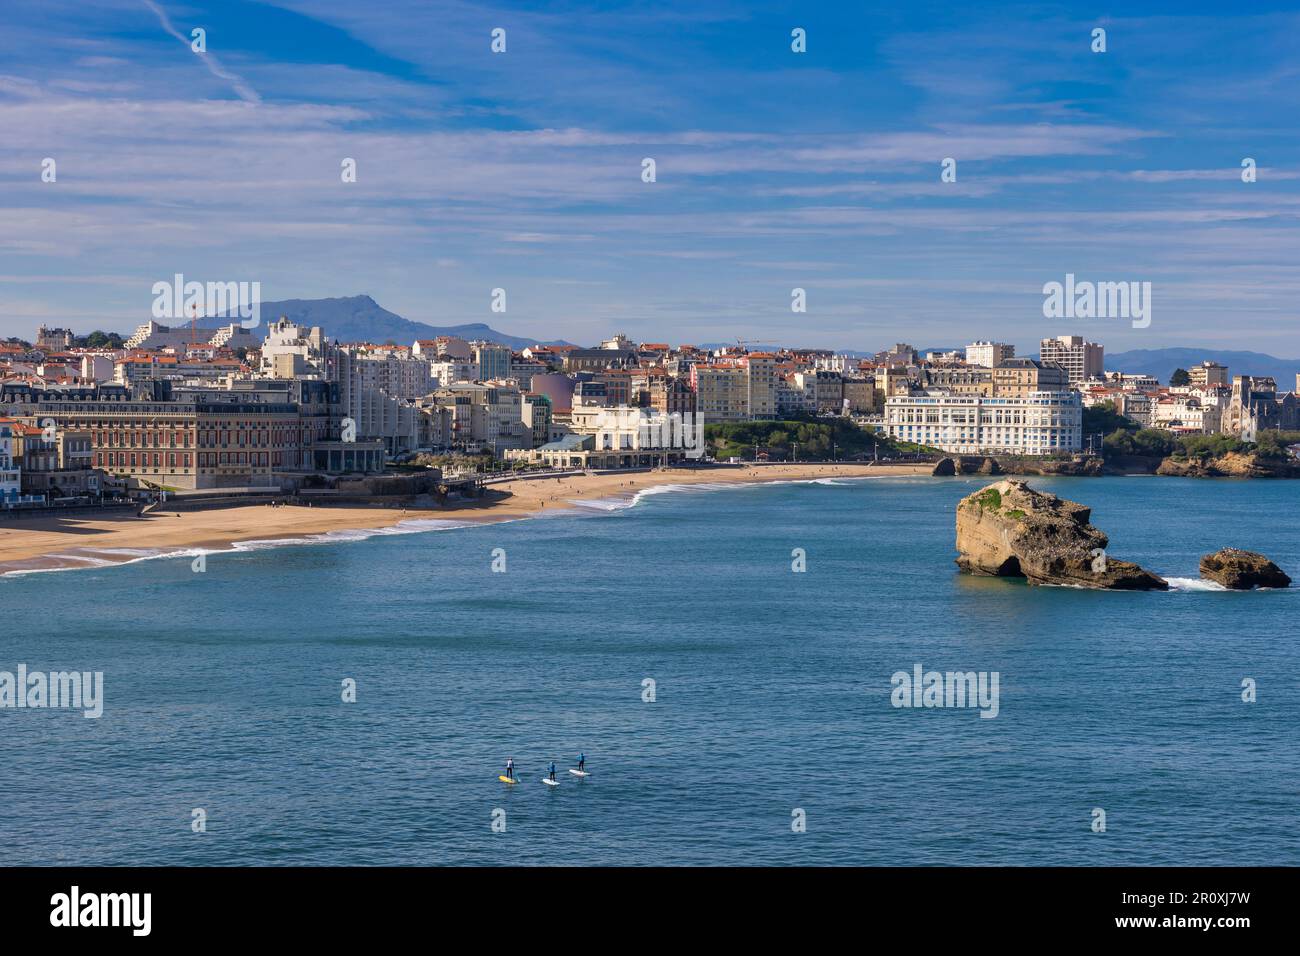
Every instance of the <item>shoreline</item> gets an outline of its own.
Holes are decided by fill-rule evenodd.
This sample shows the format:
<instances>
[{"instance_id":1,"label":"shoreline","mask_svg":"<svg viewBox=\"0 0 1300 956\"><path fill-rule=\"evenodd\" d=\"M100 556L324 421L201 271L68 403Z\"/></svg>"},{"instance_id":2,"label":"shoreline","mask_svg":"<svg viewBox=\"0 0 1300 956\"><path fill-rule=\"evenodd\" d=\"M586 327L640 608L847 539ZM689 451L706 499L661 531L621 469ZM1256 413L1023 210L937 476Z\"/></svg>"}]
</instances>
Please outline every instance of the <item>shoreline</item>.
<instances>
[{"instance_id":1,"label":"shoreline","mask_svg":"<svg viewBox=\"0 0 1300 956\"><path fill-rule=\"evenodd\" d=\"M841 463L778 464L695 470L669 468L644 472L587 474L557 478L515 479L489 487L489 498L468 500L433 508L371 506L285 505L273 508L262 503L188 512L161 508L141 518L129 515L49 517L0 526L0 577L117 565L152 559L249 550L265 547L364 539L375 535L416 533L511 520L584 508L585 503L627 497L655 487L701 484L753 484L838 478L929 477L933 464L872 465Z\"/></svg>"}]
</instances>

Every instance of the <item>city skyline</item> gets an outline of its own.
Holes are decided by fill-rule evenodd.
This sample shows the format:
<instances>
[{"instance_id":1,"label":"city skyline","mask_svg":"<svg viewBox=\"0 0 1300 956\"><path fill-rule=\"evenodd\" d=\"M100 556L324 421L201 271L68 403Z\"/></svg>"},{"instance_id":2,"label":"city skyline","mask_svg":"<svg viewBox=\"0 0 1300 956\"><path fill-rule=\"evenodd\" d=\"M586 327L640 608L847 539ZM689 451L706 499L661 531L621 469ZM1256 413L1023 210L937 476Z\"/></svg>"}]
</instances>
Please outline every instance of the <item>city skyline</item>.
<instances>
[{"instance_id":1,"label":"city skyline","mask_svg":"<svg viewBox=\"0 0 1300 956\"><path fill-rule=\"evenodd\" d=\"M175 3L116 0L93 9L19 0L1 42L0 119L9 134L1 147L0 336L28 336L37 325L128 330L148 318L152 284L179 272L207 281L260 281L266 300L368 295L403 317L437 326L482 322L517 336L591 343L617 331L643 341L706 342L773 338L808 347L868 350L899 340L958 348L979 337L1028 345L1047 335L1081 334L1116 351L1173 346L1246 349L1293 356L1298 139L1284 121L1294 103L1286 41L1300 17L1277 4L1234 18L1202 16L1197 5L1149 5L1140 17L1083 18L1059 5L995 6L971 13L934 5L841 14L770 3L755 9L658 4L653 15L577 5L561 13L397 3L376 11L339 3ZM1042 287L1072 274L1087 281L1152 283L1152 325L1139 330L1123 319L1045 319ZM807 313L791 314L791 289L806 289ZM191 29L205 29L206 54L191 52ZM506 312L491 311L492 289L508 291ZM807 53L792 52L792 29L806 30ZM940 181L942 160L956 159L956 182ZM356 160L356 183L341 182L340 163ZM1256 161L1258 181L1242 182L1242 159ZM491 52L494 28L506 30L506 53ZM1094 29L1106 29L1106 52L1091 52ZM656 159L656 182L641 181L645 157ZM42 182L43 159L57 161L57 180Z\"/></svg>"}]
</instances>

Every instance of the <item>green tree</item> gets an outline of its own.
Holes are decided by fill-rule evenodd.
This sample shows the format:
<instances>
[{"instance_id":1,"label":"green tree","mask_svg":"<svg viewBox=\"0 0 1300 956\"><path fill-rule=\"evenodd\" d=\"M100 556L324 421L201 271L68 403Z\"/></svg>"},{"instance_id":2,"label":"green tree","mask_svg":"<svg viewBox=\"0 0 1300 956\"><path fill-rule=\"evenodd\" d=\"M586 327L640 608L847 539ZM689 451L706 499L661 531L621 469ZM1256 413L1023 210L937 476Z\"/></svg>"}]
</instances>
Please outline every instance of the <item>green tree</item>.
<instances>
[{"instance_id":1,"label":"green tree","mask_svg":"<svg viewBox=\"0 0 1300 956\"><path fill-rule=\"evenodd\" d=\"M1170 378L1170 385L1176 387L1187 386L1190 382L1190 375L1184 368L1175 369Z\"/></svg>"},{"instance_id":2,"label":"green tree","mask_svg":"<svg viewBox=\"0 0 1300 956\"><path fill-rule=\"evenodd\" d=\"M1083 408L1083 432L1088 435L1097 433L1110 434L1118 430L1131 431L1136 431L1141 427L1137 422L1118 413L1114 402L1109 400L1098 405Z\"/></svg>"},{"instance_id":3,"label":"green tree","mask_svg":"<svg viewBox=\"0 0 1300 956\"><path fill-rule=\"evenodd\" d=\"M83 347L95 349L119 349L123 347L123 339L117 332L106 333L100 330L95 330L79 341Z\"/></svg>"}]
</instances>

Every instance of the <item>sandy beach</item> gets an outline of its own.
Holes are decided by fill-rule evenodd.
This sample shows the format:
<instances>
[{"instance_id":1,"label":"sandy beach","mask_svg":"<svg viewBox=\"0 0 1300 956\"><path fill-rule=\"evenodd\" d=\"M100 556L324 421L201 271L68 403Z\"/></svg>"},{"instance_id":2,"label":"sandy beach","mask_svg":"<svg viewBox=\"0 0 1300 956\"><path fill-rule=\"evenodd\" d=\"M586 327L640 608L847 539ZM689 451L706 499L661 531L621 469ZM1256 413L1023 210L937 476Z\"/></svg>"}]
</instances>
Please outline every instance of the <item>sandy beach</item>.
<instances>
[{"instance_id":1,"label":"sandy beach","mask_svg":"<svg viewBox=\"0 0 1300 956\"><path fill-rule=\"evenodd\" d=\"M445 518L460 521L500 521L572 507L578 502L630 495L649 487L703 483L749 483L841 477L875 477L929 475L932 465L866 465L831 463L747 466L704 470L670 469L625 474L609 473L509 481L489 486L489 497L427 509L374 506L268 506L264 504L191 511L170 510L166 506L137 519L133 513L103 517L89 515L15 520L0 525L0 574L20 571L65 569L127 562L152 553L181 553L193 550L224 551L241 542L303 538L327 533L389 528L405 521Z\"/></svg>"}]
</instances>

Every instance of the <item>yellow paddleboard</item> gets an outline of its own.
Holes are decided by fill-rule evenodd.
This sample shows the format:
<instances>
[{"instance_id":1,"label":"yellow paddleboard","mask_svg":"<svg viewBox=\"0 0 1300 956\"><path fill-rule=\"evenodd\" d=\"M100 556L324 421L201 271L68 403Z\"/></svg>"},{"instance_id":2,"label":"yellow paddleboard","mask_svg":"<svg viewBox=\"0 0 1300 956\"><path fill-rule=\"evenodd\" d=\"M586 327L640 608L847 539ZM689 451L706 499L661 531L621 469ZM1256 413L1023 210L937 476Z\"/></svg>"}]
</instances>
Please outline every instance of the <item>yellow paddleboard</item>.
<instances>
[{"instance_id":1,"label":"yellow paddleboard","mask_svg":"<svg viewBox=\"0 0 1300 956\"><path fill-rule=\"evenodd\" d=\"M518 782L518 778L511 778L503 775L499 775L498 779L503 782L513 784Z\"/></svg>"}]
</instances>

